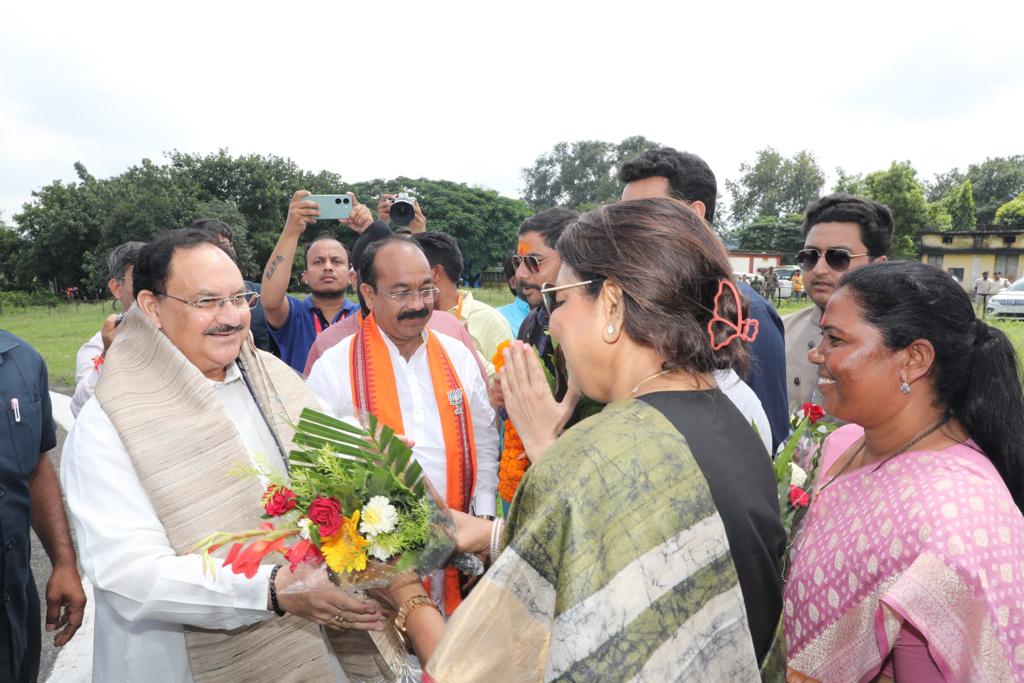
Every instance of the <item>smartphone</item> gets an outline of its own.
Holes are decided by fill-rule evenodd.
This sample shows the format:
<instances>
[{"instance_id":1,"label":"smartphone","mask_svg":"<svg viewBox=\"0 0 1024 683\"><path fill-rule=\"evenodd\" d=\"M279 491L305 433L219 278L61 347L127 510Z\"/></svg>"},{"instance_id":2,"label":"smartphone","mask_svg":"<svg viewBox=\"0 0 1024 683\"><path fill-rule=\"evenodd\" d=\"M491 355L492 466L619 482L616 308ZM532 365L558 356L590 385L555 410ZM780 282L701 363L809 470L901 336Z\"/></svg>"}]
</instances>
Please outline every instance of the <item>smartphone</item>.
<instances>
[{"instance_id":1,"label":"smartphone","mask_svg":"<svg viewBox=\"0 0 1024 683\"><path fill-rule=\"evenodd\" d=\"M341 195L310 195L303 198L304 200L316 202L319 206L319 213L318 220L335 220L346 219L350 217L352 209L352 199L348 194Z\"/></svg>"}]
</instances>

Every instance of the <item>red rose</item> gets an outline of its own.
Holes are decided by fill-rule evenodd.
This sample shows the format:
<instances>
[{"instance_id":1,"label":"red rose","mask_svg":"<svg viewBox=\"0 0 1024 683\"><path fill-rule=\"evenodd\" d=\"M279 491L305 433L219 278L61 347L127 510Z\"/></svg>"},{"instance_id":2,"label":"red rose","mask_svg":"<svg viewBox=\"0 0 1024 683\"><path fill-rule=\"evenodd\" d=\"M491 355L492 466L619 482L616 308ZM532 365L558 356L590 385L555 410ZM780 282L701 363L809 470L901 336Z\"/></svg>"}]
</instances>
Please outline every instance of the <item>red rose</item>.
<instances>
[{"instance_id":1,"label":"red rose","mask_svg":"<svg viewBox=\"0 0 1024 683\"><path fill-rule=\"evenodd\" d=\"M802 409L804 414L809 420L809 424L814 424L826 414L822 407L810 402L802 404Z\"/></svg>"},{"instance_id":2,"label":"red rose","mask_svg":"<svg viewBox=\"0 0 1024 683\"><path fill-rule=\"evenodd\" d=\"M318 497L312 501L306 516L317 525L321 537L327 537L332 536L340 530L343 519L340 504L333 498Z\"/></svg>"},{"instance_id":3,"label":"red rose","mask_svg":"<svg viewBox=\"0 0 1024 683\"><path fill-rule=\"evenodd\" d=\"M316 545L307 540L302 539L289 548L285 554L285 558L290 564L290 569L293 573L297 566L302 563L320 564L323 560L322 556Z\"/></svg>"},{"instance_id":4,"label":"red rose","mask_svg":"<svg viewBox=\"0 0 1024 683\"><path fill-rule=\"evenodd\" d=\"M805 507L809 506L810 498L808 493L799 487L791 484L789 490L789 499L791 504L794 508Z\"/></svg>"},{"instance_id":5,"label":"red rose","mask_svg":"<svg viewBox=\"0 0 1024 683\"><path fill-rule=\"evenodd\" d=\"M266 512L269 516L280 516L295 508L297 504L296 494L287 488L280 487L270 484L263 498L264 505Z\"/></svg>"}]
</instances>

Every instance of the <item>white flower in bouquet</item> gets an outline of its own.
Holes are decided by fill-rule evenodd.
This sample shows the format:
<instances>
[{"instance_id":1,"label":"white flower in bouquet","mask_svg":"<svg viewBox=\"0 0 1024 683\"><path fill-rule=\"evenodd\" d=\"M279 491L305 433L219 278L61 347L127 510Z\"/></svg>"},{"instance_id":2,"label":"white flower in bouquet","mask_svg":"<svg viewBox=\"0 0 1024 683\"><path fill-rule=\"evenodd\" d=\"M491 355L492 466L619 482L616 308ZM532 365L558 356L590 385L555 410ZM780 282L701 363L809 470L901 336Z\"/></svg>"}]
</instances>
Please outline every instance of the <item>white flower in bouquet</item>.
<instances>
[{"instance_id":1,"label":"white flower in bouquet","mask_svg":"<svg viewBox=\"0 0 1024 683\"><path fill-rule=\"evenodd\" d=\"M299 528L300 537L307 541L311 540L310 526L312 525L312 521L308 517L304 517L297 521L297 524Z\"/></svg>"},{"instance_id":2,"label":"white flower in bouquet","mask_svg":"<svg viewBox=\"0 0 1024 683\"><path fill-rule=\"evenodd\" d=\"M388 546L388 544L380 544L371 542L371 544L367 547L367 551L370 556L380 561L385 562L389 560L394 554L392 550Z\"/></svg>"},{"instance_id":3,"label":"white flower in bouquet","mask_svg":"<svg viewBox=\"0 0 1024 683\"><path fill-rule=\"evenodd\" d=\"M803 488L804 485L807 479L807 473L805 470L795 463L791 463L791 475L790 484L797 487Z\"/></svg>"},{"instance_id":4,"label":"white flower in bouquet","mask_svg":"<svg viewBox=\"0 0 1024 683\"><path fill-rule=\"evenodd\" d=\"M362 509L359 527L360 532L370 537L393 531L398 521L398 513L396 509L385 496L373 496Z\"/></svg>"}]
</instances>

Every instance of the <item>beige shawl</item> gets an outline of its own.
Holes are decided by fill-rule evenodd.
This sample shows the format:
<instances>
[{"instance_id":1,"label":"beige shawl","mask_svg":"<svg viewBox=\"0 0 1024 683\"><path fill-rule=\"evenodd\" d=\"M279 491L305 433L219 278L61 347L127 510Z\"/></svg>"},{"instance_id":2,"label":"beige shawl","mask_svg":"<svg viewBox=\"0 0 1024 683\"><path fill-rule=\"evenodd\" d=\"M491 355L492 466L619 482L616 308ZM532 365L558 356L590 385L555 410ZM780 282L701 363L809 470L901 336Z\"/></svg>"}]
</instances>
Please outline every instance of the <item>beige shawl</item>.
<instances>
[{"instance_id":1,"label":"beige shawl","mask_svg":"<svg viewBox=\"0 0 1024 683\"><path fill-rule=\"evenodd\" d=\"M250 464L248 452L228 413L207 379L136 306L131 309L122 322L115 341L107 354L95 395L118 432L175 552L186 554L197 541L215 530L239 530L256 527L263 513L258 486L250 480L229 476L232 466ZM252 680L296 681L331 680L335 677L319 626L291 615L228 631L185 627L191 671L196 681L229 682ZM248 377L257 402L281 446L290 446L295 422L301 409L318 405L295 371L271 355L256 349L249 338L243 345L238 359ZM385 680L391 677L365 632L329 633L346 673L367 680Z\"/></svg>"}]
</instances>

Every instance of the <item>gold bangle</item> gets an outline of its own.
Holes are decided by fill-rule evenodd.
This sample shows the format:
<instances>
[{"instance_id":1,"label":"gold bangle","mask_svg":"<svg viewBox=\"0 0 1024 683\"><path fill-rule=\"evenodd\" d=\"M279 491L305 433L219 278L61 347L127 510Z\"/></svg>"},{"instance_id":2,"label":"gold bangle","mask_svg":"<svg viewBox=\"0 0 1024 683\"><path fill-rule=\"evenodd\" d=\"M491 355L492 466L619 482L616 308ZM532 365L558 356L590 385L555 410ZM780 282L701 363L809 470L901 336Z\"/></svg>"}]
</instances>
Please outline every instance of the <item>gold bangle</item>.
<instances>
[{"instance_id":1,"label":"gold bangle","mask_svg":"<svg viewBox=\"0 0 1024 683\"><path fill-rule=\"evenodd\" d=\"M407 599L401 606L395 619L395 626L401 632L406 632L406 622L408 617L414 609L420 606L428 605L436 610L438 609L433 600L428 595L416 595Z\"/></svg>"}]
</instances>

